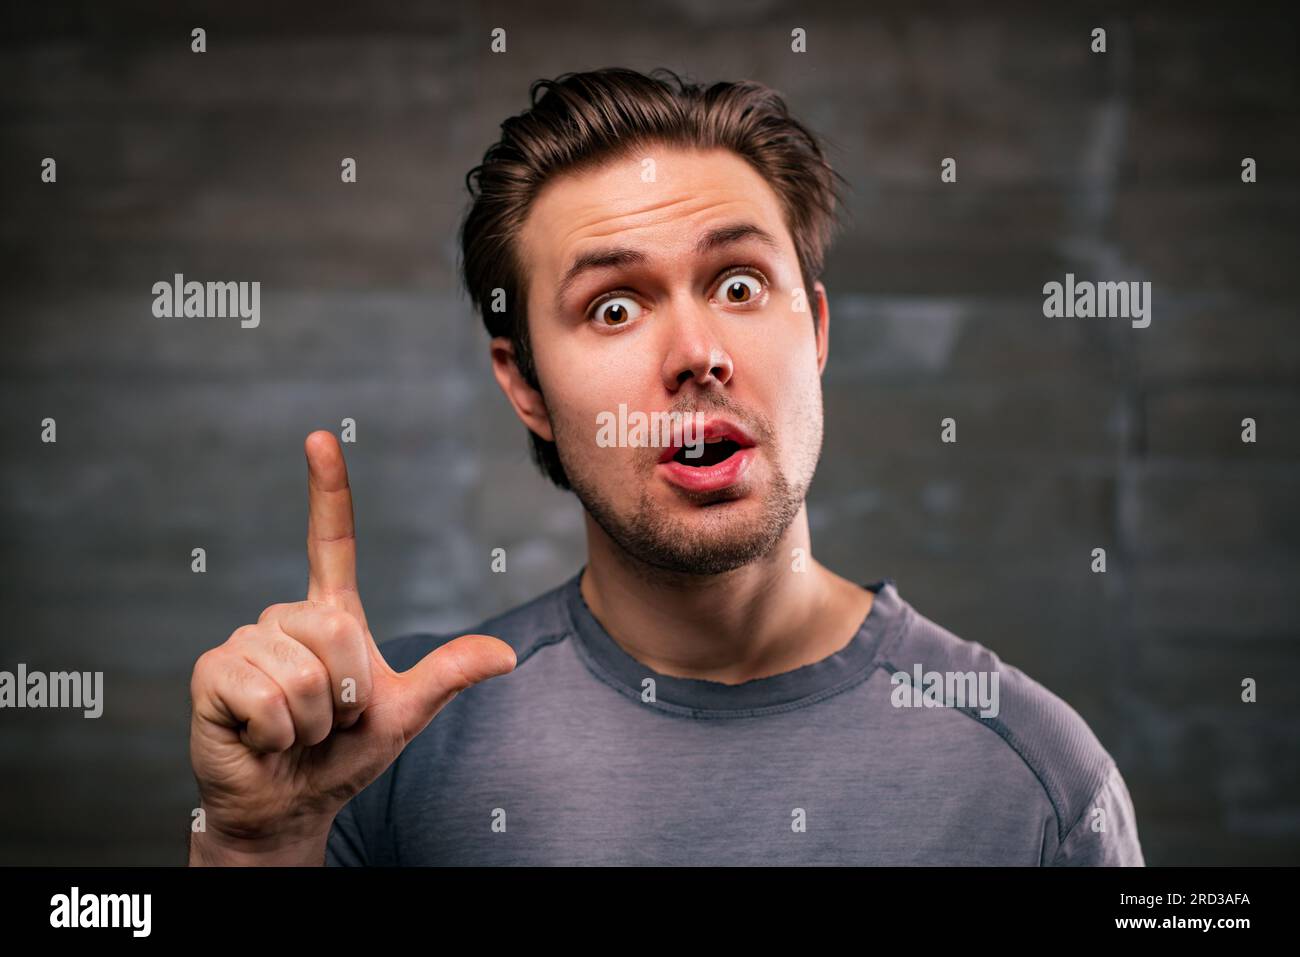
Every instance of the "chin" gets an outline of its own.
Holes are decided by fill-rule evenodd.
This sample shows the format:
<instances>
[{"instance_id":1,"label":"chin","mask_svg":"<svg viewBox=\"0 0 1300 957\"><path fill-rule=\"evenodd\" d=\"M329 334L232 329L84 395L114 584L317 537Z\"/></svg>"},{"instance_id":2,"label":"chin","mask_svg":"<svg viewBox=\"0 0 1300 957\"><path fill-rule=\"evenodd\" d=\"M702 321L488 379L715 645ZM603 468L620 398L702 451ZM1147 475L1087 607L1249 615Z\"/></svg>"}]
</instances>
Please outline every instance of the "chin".
<instances>
[{"instance_id":1,"label":"chin","mask_svg":"<svg viewBox=\"0 0 1300 957\"><path fill-rule=\"evenodd\" d=\"M757 548L740 548L712 549L706 552L694 552L688 553L670 552L651 556L646 559L648 563L679 574L698 575L702 576L723 574L745 566L763 557L767 552Z\"/></svg>"}]
</instances>

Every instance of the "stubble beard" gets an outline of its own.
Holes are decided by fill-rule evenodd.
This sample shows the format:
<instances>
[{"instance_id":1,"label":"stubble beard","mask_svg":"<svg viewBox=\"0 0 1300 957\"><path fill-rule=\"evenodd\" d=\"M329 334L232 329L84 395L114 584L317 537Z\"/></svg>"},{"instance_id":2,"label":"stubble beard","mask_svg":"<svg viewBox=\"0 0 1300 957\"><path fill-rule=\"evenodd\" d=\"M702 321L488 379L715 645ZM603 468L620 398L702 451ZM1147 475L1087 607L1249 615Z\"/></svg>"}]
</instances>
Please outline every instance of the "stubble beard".
<instances>
[{"instance_id":1,"label":"stubble beard","mask_svg":"<svg viewBox=\"0 0 1300 957\"><path fill-rule=\"evenodd\" d=\"M802 508L821 449L820 427L805 472L806 478L793 485L779 466L775 447L769 443L761 447L773 454L767 459L770 476L758 514L746 519L733 513L743 506L727 503L735 500L735 494L686 495L686 499L694 499L692 521L677 520L651 498L649 487L654 480L653 467L638 469L641 490L637 505L630 515L622 514L579 467L575 469L560 450L564 447L557 434L557 449L575 495L592 518L618 547L635 561L672 575L713 576L734 570L771 555Z\"/></svg>"}]
</instances>

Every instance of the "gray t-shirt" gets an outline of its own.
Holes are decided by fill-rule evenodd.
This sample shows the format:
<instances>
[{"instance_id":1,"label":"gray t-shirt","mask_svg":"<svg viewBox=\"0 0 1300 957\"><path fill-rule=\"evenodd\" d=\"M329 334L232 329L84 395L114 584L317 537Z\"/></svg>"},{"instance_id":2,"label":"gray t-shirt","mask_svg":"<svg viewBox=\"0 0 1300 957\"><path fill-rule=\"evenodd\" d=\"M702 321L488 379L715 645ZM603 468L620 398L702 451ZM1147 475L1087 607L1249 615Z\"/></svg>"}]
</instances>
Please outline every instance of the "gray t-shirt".
<instances>
[{"instance_id":1,"label":"gray t-shirt","mask_svg":"<svg viewBox=\"0 0 1300 957\"><path fill-rule=\"evenodd\" d=\"M1113 759L1073 708L981 645L960 639L919 614L901 598L891 577L866 586L877 595L856 635L841 651L808 666L735 685L658 674L621 650L590 612L579 590L581 571L563 585L463 633L487 633L508 642L518 655L515 671L469 688L453 699L385 772L349 802L337 816L326 847L328 865L1144 865L1131 798ZM404 671L437 646L455 637L414 634L382 643L381 650L392 667Z\"/></svg>"}]
</instances>

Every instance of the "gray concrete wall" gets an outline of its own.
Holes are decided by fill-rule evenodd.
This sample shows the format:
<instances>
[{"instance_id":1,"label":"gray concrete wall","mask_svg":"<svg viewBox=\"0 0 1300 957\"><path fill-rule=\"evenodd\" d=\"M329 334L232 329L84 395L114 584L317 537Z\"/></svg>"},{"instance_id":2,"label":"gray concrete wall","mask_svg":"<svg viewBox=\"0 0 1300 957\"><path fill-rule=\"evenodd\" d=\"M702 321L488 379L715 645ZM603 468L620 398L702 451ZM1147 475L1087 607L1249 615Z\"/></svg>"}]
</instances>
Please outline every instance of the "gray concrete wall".
<instances>
[{"instance_id":1,"label":"gray concrete wall","mask_svg":"<svg viewBox=\"0 0 1300 957\"><path fill-rule=\"evenodd\" d=\"M188 677L195 658L271 602L299 598L305 587L304 434L355 417L360 441L347 448L357 510L361 586L376 635L460 629L560 582L584 559L579 507L532 471L522 431L490 376L485 335L457 287L455 229L466 200L463 178L538 77L603 66L671 67L703 80L753 78L773 85L832 146L831 159L853 186L850 227L828 259L833 351L825 378L827 442L809 506L818 558L860 582L891 575L917 609L1032 675L1079 709L1120 764L1132 792L1149 864L1296 863L1300 856L1300 702L1295 588L1300 568L1300 336L1296 332L1299 144L1295 23L1239 10L1172 4L1049 17L1030 4L673 3L652 7L570 2L564 15L526 3L268 5L14 4L0 33L0 243L4 270L0 574L5 612L0 668L104 670L108 705L98 721L58 712L0 711L0 864L182 862L195 791L188 765ZM1041 286L1069 271L1084 279L1152 281L1153 323L1140 331L1122 320L1043 318ZM262 282L262 324L153 318L151 285L174 275ZM508 548L510 574L490 575L487 553ZM506 26L509 53L489 54L488 32ZM358 158L359 183L339 183L341 157ZM960 422L956 446L937 441L944 415ZM1092 27L1108 28L1108 53L1088 52ZM1258 159L1259 183L1240 182L1241 157ZM42 157L58 159L58 184L39 182ZM191 27L207 28L208 53L189 52ZM944 156L958 159L958 183L938 181ZM789 52L792 28L808 30L808 54ZM1244 416L1258 419L1258 443L1238 440ZM1091 549L1107 548L1107 574L1089 571ZM1259 680L1259 702L1239 701L1245 676ZM193 547L207 549L207 574L189 571ZM57 444L39 441L44 417L58 420Z\"/></svg>"}]
</instances>

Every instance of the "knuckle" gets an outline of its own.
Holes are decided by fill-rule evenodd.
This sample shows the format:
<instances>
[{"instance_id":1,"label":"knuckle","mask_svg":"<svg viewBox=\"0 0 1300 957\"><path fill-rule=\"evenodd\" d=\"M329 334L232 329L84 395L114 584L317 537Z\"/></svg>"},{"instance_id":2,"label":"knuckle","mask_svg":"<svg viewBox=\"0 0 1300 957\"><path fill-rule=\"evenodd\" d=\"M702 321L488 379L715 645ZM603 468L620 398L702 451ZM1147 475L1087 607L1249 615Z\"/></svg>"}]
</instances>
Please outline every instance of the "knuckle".
<instances>
[{"instance_id":1,"label":"knuckle","mask_svg":"<svg viewBox=\"0 0 1300 957\"><path fill-rule=\"evenodd\" d=\"M340 609L329 609L322 620L322 637L332 645L336 647L342 647L352 642L360 633L359 625L355 618L347 612Z\"/></svg>"},{"instance_id":2,"label":"knuckle","mask_svg":"<svg viewBox=\"0 0 1300 957\"><path fill-rule=\"evenodd\" d=\"M196 660L192 672L190 684L191 699L196 699L204 686L208 683L215 667L215 649L210 649L202 653Z\"/></svg>"},{"instance_id":3,"label":"knuckle","mask_svg":"<svg viewBox=\"0 0 1300 957\"><path fill-rule=\"evenodd\" d=\"M238 680L239 672L223 645L206 651L197 659L191 679L191 695L196 698L202 691L243 684Z\"/></svg>"},{"instance_id":4,"label":"knuckle","mask_svg":"<svg viewBox=\"0 0 1300 957\"><path fill-rule=\"evenodd\" d=\"M208 649L199 655L195 662L193 670L194 675L205 674L212 670L217 653L215 649Z\"/></svg>"},{"instance_id":5,"label":"knuckle","mask_svg":"<svg viewBox=\"0 0 1300 957\"><path fill-rule=\"evenodd\" d=\"M257 622L259 625L264 624L269 620L289 610L292 604L288 603L275 603L266 607L260 614Z\"/></svg>"},{"instance_id":6,"label":"knuckle","mask_svg":"<svg viewBox=\"0 0 1300 957\"><path fill-rule=\"evenodd\" d=\"M227 641L228 644L235 644L250 641L259 633L257 625L250 624L246 624L237 628L232 632Z\"/></svg>"},{"instance_id":7,"label":"knuckle","mask_svg":"<svg viewBox=\"0 0 1300 957\"><path fill-rule=\"evenodd\" d=\"M452 684L457 693L468 688L474 683L465 666L465 658L460 654L449 654L446 661L448 673L456 678Z\"/></svg>"},{"instance_id":8,"label":"knuckle","mask_svg":"<svg viewBox=\"0 0 1300 957\"><path fill-rule=\"evenodd\" d=\"M287 699L283 690L272 683L265 683L252 690L253 705L258 714L265 717L288 707Z\"/></svg>"},{"instance_id":9,"label":"knuckle","mask_svg":"<svg viewBox=\"0 0 1300 957\"><path fill-rule=\"evenodd\" d=\"M313 698L321 696L330 692L330 676L324 667L319 664L307 664L299 668L292 678L293 690L302 697Z\"/></svg>"},{"instance_id":10,"label":"knuckle","mask_svg":"<svg viewBox=\"0 0 1300 957\"><path fill-rule=\"evenodd\" d=\"M274 639L270 644L269 650L274 659L282 664L295 665L303 660L303 647L293 639L284 637Z\"/></svg>"}]
</instances>

